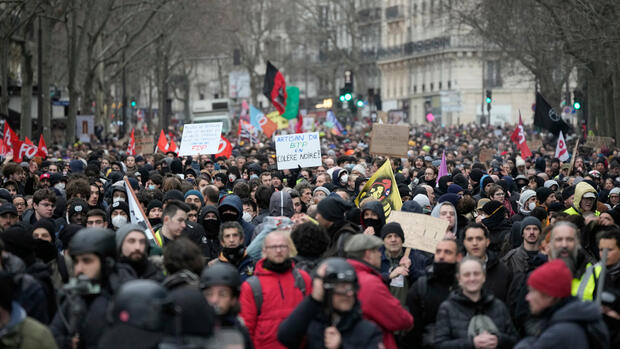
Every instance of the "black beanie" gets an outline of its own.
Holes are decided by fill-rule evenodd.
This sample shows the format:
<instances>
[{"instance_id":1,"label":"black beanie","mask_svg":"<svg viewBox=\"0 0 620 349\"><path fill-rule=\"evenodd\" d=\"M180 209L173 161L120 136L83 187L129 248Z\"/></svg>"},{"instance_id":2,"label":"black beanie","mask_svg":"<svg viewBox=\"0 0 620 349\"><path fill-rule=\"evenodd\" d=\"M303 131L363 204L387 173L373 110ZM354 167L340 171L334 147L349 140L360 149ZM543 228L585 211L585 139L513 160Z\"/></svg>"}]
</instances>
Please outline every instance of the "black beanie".
<instances>
[{"instance_id":1,"label":"black beanie","mask_svg":"<svg viewBox=\"0 0 620 349\"><path fill-rule=\"evenodd\" d=\"M177 159L174 159L170 164L170 171L175 174L182 174L183 172L183 166L181 160Z\"/></svg>"},{"instance_id":2,"label":"black beanie","mask_svg":"<svg viewBox=\"0 0 620 349\"><path fill-rule=\"evenodd\" d=\"M84 228L82 225L74 224L69 224L65 226L64 226L62 230L60 232L58 236L59 239L62 243L63 249L67 249L69 245L69 243L72 237L80 230Z\"/></svg>"},{"instance_id":3,"label":"black beanie","mask_svg":"<svg viewBox=\"0 0 620 349\"><path fill-rule=\"evenodd\" d=\"M503 204L497 201L493 200L492 200L488 202L482 207L483 212L484 212L488 215L486 216L490 216L499 209L497 208L503 207Z\"/></svg>"},{"instance_id":4,"label":"black beanie","mask_svg":"<svg viewBox=\"0 0 620 349\"><path fill-rule=\"evenodd\" d=\"M383 228L381 230L381 238L384 239L387 235L392 233L396 234L401 238L404 243L405 239L405 238L403 230L401 226L398 222L392 222L385 224Z\"/></svg>"},{"instance_id":5,"label":"black beanie","mask_svg":"<svg viewBox=\"0 0 620 349\"><path fill-rule=\"evenodd\" d=\"M5 243L5 251L14 254L25 262L27 266L31 265L34 261L35 257L34 250L34 241L32 234L28 234L23 226L16 224L6 229L0 234L0 238Z\"/></svg>"},{"instance_id":6,"label":"black beanie","mask_svg":"<svg viewBox=\"0 0 620 349\"><path fill-rule=\"evenodd\" d=\"M158 208L156 207L162 208L162 202L158 200L155 199L155 200L150 201L147 207L146 214L148 216L150 212L153 208Z\"/></svg>"},{"instance_id":7,"label":"black beanie","mask_svg":"<svg viewBox=\"0 0 620 349\"><path fill-rule=\"evenodd\" d=\"M350 204L346 202L338 196L328 196L319 202L317 206L317 210L321 215L324 218L329 221L334 222L341 221L345 219L345 214L351 206Z\"/></svg>"},{"instance_id":8,"label":"black beanie","mask_svg":"<svg viewBox=\"0 0 620 349\"><path fill-rule=\"evenodd\" d=\"M485 173L481 170L477 168L473 168L475 169L472 169L469 176L471 180L475 182L475 183L479 183L480 181L480 180L484 174Z\"/></svg>"},{"instance_id":9,"label":"black beanie","mask_svg":"<svg viewBox=\"0 0 620 349\"><path fill-rule=\"evenodd\" d=\"M482 181L481 187L482 191L488 184L493 183L494 183L493 178L490 176L486 176Z\"/></svg>"},{"instance_id":10,"label":"black beanie","mask_svg":"<svg viewBox=\"0 0 620 349\"><path fill-rule=\"evenodd\" d=\"M32 227L33 231L38 228L42 228L46 229L49 233L52 239L52 242L55 242L56 238L56 229L55 222L50 219L46 219L45 218L38 220Z\"/></svg>"},{"instance_id":11,"label":"black beanie","mask_svg":"<svg viewBox=\"0 0 620 349\"><path fill-rule=\"evenodd\" d=\"M539 203L543 203L550 195L554 193L552 189L544 187L540 187L536 189L536 196Z\"/></svg>"},{"instance_id":12,"label":"black beanie","mask_svg":"<svg viewBox=\"0 0 620 349\"><path fill-rule=\"evenodd\" d=\"M469 185L467 178L462 174L460 173L453 176L453 183L458 185L462 187L460 188L466 189L470 186Z\"/></svg>"}]
</instances>

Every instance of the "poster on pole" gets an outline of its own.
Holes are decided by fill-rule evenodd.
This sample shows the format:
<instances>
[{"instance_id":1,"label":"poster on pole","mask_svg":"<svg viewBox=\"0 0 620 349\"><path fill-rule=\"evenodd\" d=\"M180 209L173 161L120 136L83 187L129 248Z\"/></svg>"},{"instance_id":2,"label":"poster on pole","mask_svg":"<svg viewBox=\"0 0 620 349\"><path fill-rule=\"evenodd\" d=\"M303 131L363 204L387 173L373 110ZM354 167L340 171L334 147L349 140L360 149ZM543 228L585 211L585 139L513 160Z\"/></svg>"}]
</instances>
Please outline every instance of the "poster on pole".
<instances>
[{"instance_id":1,"label":"poster on pole","mask_svg":"<svg viewBox=\"0 0 620 349\"><path fill-rule=\"evenodd\" d=\"M303 133L284 135L275 135L274 140L276 148L277 162L278 170L297 168L300 166L303 168L308 167L314 167L321 166L322 162L321 155L320 139L318 131L309 133Z\"/></svg>"},{"instance_id":2,"label":"poster on pole","mask_svg":"<svg viewBox=\"0 0 620 349\"><path fill-rule=\"evenodd\" d=\"M136 154L142 154L140 155L148 154L152 154L154 149L154 139L152 135L148 135L150 136L136 136L135 139L135 144Z\"/></svg>"},{"instance_id":3,"label":"poster on pole","mask_svg":"<svg viewBox=\"0 0 620 349\"><path fill-rule=\"evenodd\" d=\"M94 133L94 115L77 115L76 118L76 136L78 137L79 141L83 143L87 143L91 142L91 137Z\"/></svg>"},{"instance_id":4,"label":"poster on pole","mask_svg":"<svg viewBox=\"0 0 620 349\"><path fill-rule=\"evenodd\" d=\"M179 152L179 156L211 154L217 154L221 136L222 122L208 122L210 123L186 124L184 125L180 148Z\"/></svg>"},{"instance_id":5,"label":"poster on pole","mask_svg":"<svg viewBox=\"0 0 620 349\"><path fill-rule=\"evenodd\" d=\"M401 125L381 124L375 123L372 127L370 146L370 153L374 155L380 155L400 157L407 157L409 134L409 125Z\"/></svg>"},{"instance_id":6,"label":"poster on pole","mask_svg":"<svg viewBox=\"0 0 620 349\"><path fill-rule=\"evenodd\" d=\"M439 241L443 240L444 236L449 224L448 221L422 214L399 211L392 211L386 222L399 222L405 234L404 246L413 248L431 253L435 253L435 249Z\"/></svg>"}]
</instances>

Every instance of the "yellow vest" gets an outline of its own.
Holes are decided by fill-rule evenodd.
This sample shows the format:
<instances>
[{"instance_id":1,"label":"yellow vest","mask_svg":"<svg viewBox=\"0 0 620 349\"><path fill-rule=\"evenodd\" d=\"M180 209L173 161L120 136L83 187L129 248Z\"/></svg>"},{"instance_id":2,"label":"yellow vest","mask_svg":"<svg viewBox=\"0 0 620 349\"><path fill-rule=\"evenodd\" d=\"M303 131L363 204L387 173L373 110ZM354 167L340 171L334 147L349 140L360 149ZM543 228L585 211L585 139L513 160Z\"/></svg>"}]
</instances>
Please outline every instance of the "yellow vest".
<instances>
[{"instance_id":1,"label":"yellow vest","mask_svg":"<svg viewBox=\"0 0 620 349\"><path fill-rule=\"evenodd\" d=\"M602 268L599 262L593 266L589 262L581 279L573 279L571 291L572 295L576 297L582 301L593 301L595 296L594 291Z\"/></svg>"}]
</instances>

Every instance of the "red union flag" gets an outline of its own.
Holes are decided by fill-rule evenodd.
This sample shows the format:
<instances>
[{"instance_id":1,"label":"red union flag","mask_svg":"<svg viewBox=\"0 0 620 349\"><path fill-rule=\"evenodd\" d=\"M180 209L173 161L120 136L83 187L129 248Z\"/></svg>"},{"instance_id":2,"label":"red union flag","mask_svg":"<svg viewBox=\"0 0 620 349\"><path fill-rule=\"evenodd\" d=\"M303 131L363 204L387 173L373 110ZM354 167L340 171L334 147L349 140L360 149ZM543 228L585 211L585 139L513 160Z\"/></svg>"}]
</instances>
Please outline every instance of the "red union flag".
<instances>
[{"instance_id":1,"label":"red union flag","mask_svg":"<svg viewBox=\"0 0 620 349\"><path fill-rule=\"evenodd\" d=\"M21 163L25 157L32 158L37 155L38 147L30 144L28 144L19 140L13 140L13 161L17 163Z\"/></svg>"},{"instance_id":2,"label":"red union flag","mask_svg":"<svg viewBox=\"0 0 620 349\"><path fill-rule=\"evenodd\" d=\"M563 162L568 160L569 158L568 150L564 139L562 131L560 131L557 143L554 157L559 159L559 160Z\"/></svg>"},{"instance_id":3,"label":"red union flag","mask_svg":"<svg viewBox=\"0 0 620 349\"><path fill-rule=\"evenodd\" d=\"M525 158L531 156L532 154L527 144L521 116L519 112L519 123L511 136L511 140L517 145L517 147L521 152L521 156Z\"/></svg>"},{"instance_id":4,"label":"red union flag","mask_svg":"<svg viewBox=\"0 0 620 349\"><path fill-rule=\"evenodd\" d=\"M216 158L222 156L229 158L232 154L232 146L230 142L223 136L221 136L220 142L218 148L218 152L215 156Z\"/></svg>"}]
</instances>

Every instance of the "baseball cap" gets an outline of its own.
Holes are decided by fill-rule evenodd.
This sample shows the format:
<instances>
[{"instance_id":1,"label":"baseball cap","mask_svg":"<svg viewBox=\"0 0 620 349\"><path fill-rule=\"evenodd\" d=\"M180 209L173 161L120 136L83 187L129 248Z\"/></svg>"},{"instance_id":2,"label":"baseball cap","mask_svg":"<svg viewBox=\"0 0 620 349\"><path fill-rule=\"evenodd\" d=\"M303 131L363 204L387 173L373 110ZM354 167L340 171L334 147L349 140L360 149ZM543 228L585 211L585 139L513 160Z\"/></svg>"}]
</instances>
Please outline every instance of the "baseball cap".
<instances>
[{"instance_id":1,"label":"baseball cap","mask_svg":"<svg viewBox=\"0 0 620 349\"><path fill-rule=\"evenodd\" d=\"M9 203L8 203L1 206L0 207L0 216L5 214L7 213L11 213L17 216L18 214L16 209L14 205Z\"/></svg>"},{"instance_id":2,"label":"baseball cap","mask_svg":"<svg viewBox=\"0 0 620 349\"><path fill-rule=\"evenodd\" d=\"M46 179L50 179L51 177L50 173L46 173L48 172L41 174L39 179L41 180Z\"/></svg>"}]
</instances>

